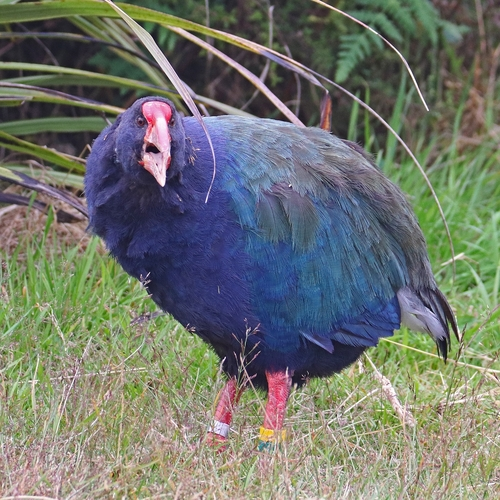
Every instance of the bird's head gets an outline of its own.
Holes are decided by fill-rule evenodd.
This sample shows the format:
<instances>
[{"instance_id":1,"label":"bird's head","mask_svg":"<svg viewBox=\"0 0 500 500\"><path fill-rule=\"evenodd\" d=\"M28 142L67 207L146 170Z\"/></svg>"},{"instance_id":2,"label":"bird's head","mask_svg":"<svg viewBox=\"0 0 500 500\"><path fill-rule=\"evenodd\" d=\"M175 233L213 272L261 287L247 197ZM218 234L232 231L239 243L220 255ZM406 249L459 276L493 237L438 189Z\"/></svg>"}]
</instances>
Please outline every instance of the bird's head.
<instances>
[{"instance_id":1,"label":"bird's head","mask_svg":"<svg viewBox=\"0 0 500 500\"><path fill-rule=\"evenodd\" d=\"M166 181L171 178L183 168L185 160L185 135L181 117L172 102L160 97L147 97L138 100L126 111L121 116L116 131L116 139L115 148L116 158L128 174L149 183L153 178L161 187L165 186Z\"/></svg>"}]
</instances>

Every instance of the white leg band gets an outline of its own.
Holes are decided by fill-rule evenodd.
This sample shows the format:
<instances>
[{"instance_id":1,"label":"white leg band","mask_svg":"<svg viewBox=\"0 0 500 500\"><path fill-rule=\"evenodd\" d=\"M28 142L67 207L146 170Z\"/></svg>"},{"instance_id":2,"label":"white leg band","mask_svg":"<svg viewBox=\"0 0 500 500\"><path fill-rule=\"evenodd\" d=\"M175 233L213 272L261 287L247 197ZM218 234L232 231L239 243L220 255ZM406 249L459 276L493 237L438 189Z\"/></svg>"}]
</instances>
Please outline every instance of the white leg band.
<instances>
[{"instance_id":1,"label":"white leg band","mask_svg":"<svg viewBox=\"0 0 500 500\"><path fill-rule=\"evenodd\" d=\"M225 438L227 438L229 432L230 426L231 425L215 420L214 419L213 425L209 427L208 432L211 432L219 435Z\"/></svg>"}]
</instances>

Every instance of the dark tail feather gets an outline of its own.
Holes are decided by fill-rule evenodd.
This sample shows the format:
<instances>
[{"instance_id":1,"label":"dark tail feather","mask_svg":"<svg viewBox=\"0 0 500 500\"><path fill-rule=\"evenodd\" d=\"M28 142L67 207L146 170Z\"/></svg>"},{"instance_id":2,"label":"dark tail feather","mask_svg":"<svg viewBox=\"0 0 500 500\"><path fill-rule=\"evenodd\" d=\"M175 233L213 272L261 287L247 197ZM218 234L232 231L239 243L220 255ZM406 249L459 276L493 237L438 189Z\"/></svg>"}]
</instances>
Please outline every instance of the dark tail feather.
<instances>
[{"instance_id":1,"label":"dark tail feather","mask_svg":"<svg viewBox=\"0 0 500 500\"><path fill-rule=\"evenodd\" d=\"M445 361L451 348L450 331L450 326L453 331L458 341L459 340L458 327L455 317L447 300L443 293L437 288L433 289L429 288L413 291L408 286L398 291L398 297L400 304L402 315L402 322L411 329L428 333L432 336L438 347L439 352Z\"/></svg>"},{"instance_id":2,"label":"dark tail feather","mask_svg":"<svg viewBox=\"0 0 500 500\"><path fill-rule=\"evenodd\" d=\"M435 340L439 350L445 361L446 361L451 348L451 341L449 331L451 327L458 341L459 339L458 326L455 317L449 304L444 294L438 289L438 288L422 290L418 294L422 301L438 318L446 334L443 338L435 337Z\"/></svg>"}]
</instances>

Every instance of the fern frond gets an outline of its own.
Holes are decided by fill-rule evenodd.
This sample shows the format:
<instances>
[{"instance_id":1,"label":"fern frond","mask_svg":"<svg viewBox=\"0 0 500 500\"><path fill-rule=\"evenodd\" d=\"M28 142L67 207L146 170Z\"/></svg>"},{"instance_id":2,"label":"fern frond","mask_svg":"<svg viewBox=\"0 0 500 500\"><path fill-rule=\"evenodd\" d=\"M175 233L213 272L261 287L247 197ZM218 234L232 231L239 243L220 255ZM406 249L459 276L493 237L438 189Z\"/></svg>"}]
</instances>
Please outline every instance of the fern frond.
<instances>
[{"instance_id":1,"label":"fern frond","mask_svg":"<svg viewBox=\"0 0 500 500\"><path fill-rule=\"evenodd\" d=\"M402 42L403 38L400 30L392 20L388 18L386 14L382 12L374 13L373 12L356 10L357 11L347 11L347 13L368 25L384 36L395 42Z\"/></svg>"},{"instance_id":2,"label":"fern frond","mask_svg":"<svg viewBox=\"0 0 500 500\"><path fill-rule=\"evenodd\" d=\"M432 4L430 0L355 0L353 9L345 12L370 27L382 36L400 45L404 40L415 39L429 41L434 45L438 42L440 26L445 26L440 18L437 10ZM376 50L383 50L383 45L381 40L368 31L340 36L340 47L338 56L335 80L340 83L347 79L356 66L360 64L371 54Z\"/></svg>"},{"instance_id":3,"label":"fern frond","mask_svg":"<svg viewBox=\"0 0 500 500\"><path fill-rule=\"evenodd\" d=\"M340 40L340 48L338 56L337 67L335 78L336 82L340 83L345 81L355 67L372 53L373 45L380 49L380 39L368 31L364 31L363 33L355 34L343 35Z\"/></svg>"},{"instance_id":4,"label":"fern frond","mask_svg":"<svg viewBox=\"0 0 500 500\"><path fill-rule=\"evenodd\" d=\"M393 21L398 27L401 32L414 36L416 34L417 30L415 19L413 15L413 11L406 5L407 1L403 2L399 0L389 0L385 6L384 11Z\"/></svg>"},{"instance_id":5,"label":"fern frond","mask_svg":"<svg viewBox=\"0 0 500 500\"><path fill-rule=\"evenodd\" d=\"M439 15L437 11L430 1L426 0L417 0L413 1L408 1L408 6L411 10L416 20L421 26L426 37L430 40L433 45L437 44L438 40L438 33Z\"/></svg>"}]
</instances>

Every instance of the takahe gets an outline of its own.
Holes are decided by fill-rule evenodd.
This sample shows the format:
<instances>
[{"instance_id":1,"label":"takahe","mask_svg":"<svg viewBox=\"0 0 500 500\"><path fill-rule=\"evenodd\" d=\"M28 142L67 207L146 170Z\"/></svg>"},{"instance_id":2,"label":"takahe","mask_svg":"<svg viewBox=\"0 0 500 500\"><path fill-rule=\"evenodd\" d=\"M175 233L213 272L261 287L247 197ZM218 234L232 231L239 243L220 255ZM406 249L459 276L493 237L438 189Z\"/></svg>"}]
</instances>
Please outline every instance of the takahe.
<instances>
[{"instance_id":1,"label":"takahe","mask_svg":"<svg viewBox=\"0 0 500 500\"><path fill-rule=\"evenodd\" d=\"M430 333L445 360L450 346L449 326L458 337L457 323L445 296L437 287L428 258L425 240L411 207L400 189L387 179L361 147L316 128L302 128L275 120L224 116L203 118L215 151L215 174L211 149L200 123L194 118L182 118L170 101L159 97L140 98L95 140L87 164L85 186L91 229L104 240L111 253L129 274L142 281L158 306L208 343L220 358L229 380L220 395L208 438L214 443L227 439L234 404L248 382L269 392L260 439L263 446L284 439L283 420L291 384L302 384L310 377L325 377L350 365L366 350L404 324L416 331Z\"/></svg>"}]
</instances>

